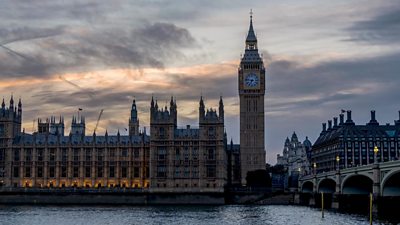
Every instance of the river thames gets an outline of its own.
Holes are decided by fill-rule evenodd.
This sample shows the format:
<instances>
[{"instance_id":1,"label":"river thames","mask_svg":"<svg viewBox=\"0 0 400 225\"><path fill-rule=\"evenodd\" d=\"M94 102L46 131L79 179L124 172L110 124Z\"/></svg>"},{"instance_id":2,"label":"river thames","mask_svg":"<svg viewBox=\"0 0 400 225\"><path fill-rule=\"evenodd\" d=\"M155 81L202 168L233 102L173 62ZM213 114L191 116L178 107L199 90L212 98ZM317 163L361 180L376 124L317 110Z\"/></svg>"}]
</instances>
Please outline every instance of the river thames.
<instances>
[{"instance_id":1,"label":"river thames","mask_svg":"<svg viewBox=\"0 0 400 225\"><path fill-rule=\"evenodd\" d=\"M257 206L229 205L223 206L123 206L119 207L97 206L93 207L85 206L1 206L0 211L0 225L84 225L88 224L115 225L158 224L175 224L179 225L192 224L210 224L214 225L231 224L242 224L255 225L259 224L274 225L320 225L325 224L336 225L369 224L367 216L353 215L337 213L329 211L325 211L325 218L321 218L321 213L318 209L298 206L273 206L269 205ZM387 223L375 221L374 224L385 224Z\"/></svg>"}]
</instances>

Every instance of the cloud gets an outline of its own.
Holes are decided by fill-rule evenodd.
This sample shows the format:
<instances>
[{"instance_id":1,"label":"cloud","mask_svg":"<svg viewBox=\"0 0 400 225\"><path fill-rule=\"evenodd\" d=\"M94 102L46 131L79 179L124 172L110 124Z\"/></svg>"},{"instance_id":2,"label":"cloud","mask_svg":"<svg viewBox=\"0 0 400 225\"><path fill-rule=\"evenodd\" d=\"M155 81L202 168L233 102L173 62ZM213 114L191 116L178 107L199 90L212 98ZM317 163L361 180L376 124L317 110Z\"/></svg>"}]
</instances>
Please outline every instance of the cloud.
<instances>
[{"instance_id":1,"label":"cloud","mask_svg":"<svg viewBox=\"0 0 400 225\"><path fill-rule=\"evenodd\" d=\"M400 5L396 1L391 7L385 8L378 13L376 15L369 19L356 22L352 25L346 29L351 35L350 41L352 41L370 44L400 44Z\"/></svg>"},{"instance_id":2,"label":"cloud","mask_svg":"<svg viewBox=\"0 0 400 225\"><path fill-rule=\"evenodd\" d=\"M127 30L116 28L110 28L97 30L85 28L81 29L69 29L68 33L63 33L62 37L47 39L32 43L33 47L41 51L26 52L12 47L8 47L25 58L5 51L0 52L0 69L1 67L0 76L4 78L17 77L47 77L57 74L62 74L72 72L85 72L93 70L112 68L127 68L132 67L137 68L148 67L163 68L165 63L177 59L181 59L185 57L181 50L187 48L195 47L197 43L188 30L169 23L156 22L158 23L145 23L140 27ZM57 34L65 29L60 28L48 30L42 34L40 30L28 29L17 29L7 33L12 33L9 40L15 40L32 39ZM43 35L38 36L38 32Z\"/></svg>"}]
</instances>

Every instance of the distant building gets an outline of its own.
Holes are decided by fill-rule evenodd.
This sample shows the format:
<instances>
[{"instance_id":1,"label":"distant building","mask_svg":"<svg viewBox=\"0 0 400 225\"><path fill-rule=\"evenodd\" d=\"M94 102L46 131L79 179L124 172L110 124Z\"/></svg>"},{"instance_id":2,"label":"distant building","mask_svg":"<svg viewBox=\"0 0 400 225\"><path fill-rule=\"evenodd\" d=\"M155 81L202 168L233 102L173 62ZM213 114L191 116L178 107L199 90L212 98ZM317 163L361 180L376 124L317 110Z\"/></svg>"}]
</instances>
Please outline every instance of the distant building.
<instances>
[{"instance_id":1,"label":"distant building","mask_svg":"<svg viewBox=\"0 0 400 225\"><path fill-rule=\"evenodd\" d=\"M394 124L390 124L380 125L375 116L375 111L371 111L371 120L365 125L357 125L353 122L351 111L347 111L347 118L344 122L344 114L339 114L339 124L337 116L333 118L333 125L331 120L328 121L328 128L323 122L323 129L318 138L312 147L311 162L313 166L315 162L315 172L319 173L321 172L352 167L356 166L372 164L376 161L378 162L398 160L400 155L400 111L399 114L399 120L395 120ZM374 149L376 145L378 151L375 157Z\"/></svg>"},{"instance_id":2,"label":"distant building","mask_svg":"<svg viewBox=\"0 0 400 225\"><path fill-rule=\"evenodd\" d=\"M311 143L306 136L306 140L302 143L299 141L297 136L294 131L290 140L287 136L284 144L283 155L277 154L277 165L282 165L285 171L287 171L287 177L288 181L285 180L285 186L284 184L285 189L289 187L297 187L297 183L299 176L311 173L310 172L310 164L309 160L308 155L311 151Z\"/></svg>"}]
</instances>

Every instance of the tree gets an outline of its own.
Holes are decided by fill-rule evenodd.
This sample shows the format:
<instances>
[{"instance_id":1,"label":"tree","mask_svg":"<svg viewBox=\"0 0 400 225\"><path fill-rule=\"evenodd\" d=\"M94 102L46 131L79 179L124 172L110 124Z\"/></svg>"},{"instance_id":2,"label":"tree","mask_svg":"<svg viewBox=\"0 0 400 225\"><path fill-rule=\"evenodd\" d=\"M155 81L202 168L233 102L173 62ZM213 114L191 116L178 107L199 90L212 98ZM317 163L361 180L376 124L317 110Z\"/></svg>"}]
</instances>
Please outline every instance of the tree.
<instances>
[{"instance_id":1,"label":"tree","mask_svg":"<svg viewBox=\"0 0 400 225\"><path fill-rule=\"evenodd\" d=\"M271 187L271 179L269 173L265 170L258 170L254 171L249 171L247 174L246 178L247 186L254 187Z\"/></svg>"}]
</instances>

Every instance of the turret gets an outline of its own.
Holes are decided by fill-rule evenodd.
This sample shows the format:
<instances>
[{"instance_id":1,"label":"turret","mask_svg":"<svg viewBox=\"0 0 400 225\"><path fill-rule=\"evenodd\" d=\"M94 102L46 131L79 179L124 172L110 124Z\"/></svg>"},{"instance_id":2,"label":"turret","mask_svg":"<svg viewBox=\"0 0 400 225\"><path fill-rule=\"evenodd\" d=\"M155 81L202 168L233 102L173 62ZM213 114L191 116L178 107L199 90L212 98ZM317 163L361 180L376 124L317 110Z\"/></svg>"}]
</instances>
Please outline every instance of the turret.
<instances>
[{"instance_id":1,"label":"turret","mask_svg":"<svg viewBox=\"0 0 400 225\"><path fill-rule=\"evenodd\" d=\"M137 109L135 99L133 99L131 110L131 115L129 121L129 135L131 136L140 134L139 133L139 122L137 113ZM152 104L151 102L152 107L154 106L154 102L152 98Z\"/></svg>"},{"instance_id":2,"label":"turret","mask_svg":"<svg viewBox=\"0 0 400 225\"><path fill-rule=\"evenodd\" d=\"M205 112L205 107L202 95L200 98L199 105L199 120L202 121L204 120Z\"/></svg>"},{"instance_id":3,"label":"turret","mask_svg":"<svg viewBox=\"0 0 400 225\"><path fill-rule=\"evenodd\" d=\"M219 107L219 117L221 121L224 121L224 107L223 103L222 96L220 96Z\"/></svg>"},{"instance_id":4,"label":"turret","mask_svg":"<svg viewBox=\"0 0 400 225\"><path fill-rule=\"evenodd\" d=\"M10 110L14 110L14 104L13 95L11 95L10 104L9 108Z\"/></svg>"}]
</instances>

